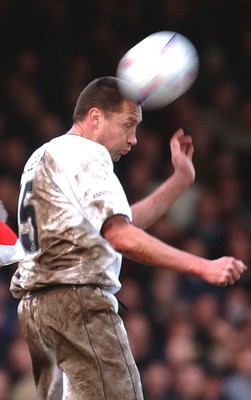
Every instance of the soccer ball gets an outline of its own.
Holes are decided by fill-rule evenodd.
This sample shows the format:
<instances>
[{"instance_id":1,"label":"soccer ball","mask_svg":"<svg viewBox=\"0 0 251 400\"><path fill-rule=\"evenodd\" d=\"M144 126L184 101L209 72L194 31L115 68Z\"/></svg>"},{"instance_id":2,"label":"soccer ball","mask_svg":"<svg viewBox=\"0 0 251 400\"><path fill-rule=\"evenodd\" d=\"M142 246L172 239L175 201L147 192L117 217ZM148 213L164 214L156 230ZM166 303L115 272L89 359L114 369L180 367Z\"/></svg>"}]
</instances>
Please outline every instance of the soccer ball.
<instances>
[{"instance_id":1,"label":"soccer ball","mask_svg":"<svg viewBox=\"0 0 251 400\"><path fill-rule=\"evenodd\" d=\"M146 109L159 109L171 103L187 91L192 85L197 77L199 68L199 57L196 49L189 39L177 32L163 31L149 35L125 53L118 63L116 74L121 93L130 101L140 104Z\"/></svg>"}]
</instances>

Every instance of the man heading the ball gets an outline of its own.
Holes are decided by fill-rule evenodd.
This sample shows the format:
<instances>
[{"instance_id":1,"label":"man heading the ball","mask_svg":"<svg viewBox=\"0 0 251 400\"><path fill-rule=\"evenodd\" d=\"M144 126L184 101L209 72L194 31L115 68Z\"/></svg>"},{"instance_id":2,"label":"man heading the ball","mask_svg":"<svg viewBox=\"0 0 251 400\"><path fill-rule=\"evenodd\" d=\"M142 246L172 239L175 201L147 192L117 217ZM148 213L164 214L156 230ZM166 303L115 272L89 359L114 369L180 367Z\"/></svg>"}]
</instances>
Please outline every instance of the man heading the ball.
<instances>
[{"instance_id":1,"label":"man heading the ball","mask_svg":"<svg viewBox=\"0 0 251 400\"><path fill-rule=\"evenodd\" d=\"M222 285L232 284L239 279L246 267L242 262L231 257L224 257L213 261L201 258L174 248L147 234L144 230L158 220L194 180L195 174L192 161L193 151L192 139L179 129L170 140L172 162L175 172L148 197L129 207L125 193L113 169L113 163L128 153L137 142L137 128L142 118L140 106L124 99L117 88L117 78L103 77L93 81L81 92L75 107L72 126L67 133L50 141L34 152L25 167L22 177L18 212L20 239L25 250L25 257L12 279L11 290L14 296L20 299L18 311L22 331L30 349L38 399L81 399L138 400L143 398L140 377L131 352L123 323L118 313L118 303L115 295L121 288L119 278L122 255L139 263L196 275L213 284Z\"/></svg>"}]
</instances>

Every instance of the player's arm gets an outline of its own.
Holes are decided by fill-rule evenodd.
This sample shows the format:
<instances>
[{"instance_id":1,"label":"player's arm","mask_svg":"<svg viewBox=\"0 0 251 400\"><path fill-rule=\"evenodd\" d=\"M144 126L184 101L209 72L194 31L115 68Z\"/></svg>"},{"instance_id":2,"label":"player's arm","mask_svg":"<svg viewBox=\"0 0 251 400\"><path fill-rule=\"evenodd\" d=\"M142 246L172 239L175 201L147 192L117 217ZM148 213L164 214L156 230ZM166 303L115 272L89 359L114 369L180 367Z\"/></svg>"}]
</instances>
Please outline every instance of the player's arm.
<instances>
[{"instance_id":1,"label":"player's arm","mask_svg":"<svg viewBox=\"0 0 251 400\"><path fill-rule=\"evenodd\" d=\"M232 257L223 257L216 260L208 260L177 249L164 243L129 223L127 217L116 215L107 220L103 225L102 230L102 234L106 240L108 240L115 250L124 256L136 262L156 267L170 269L183 273L195 275L210 283L225 286L233 283L240 278L241 274L247 268L243 262Z\"/></svg>"},{"instance_id":2,"label":"player's arm","mask_svg":"<svg viewBox=\"0 0 251 400\"><path fill-rule=\"evenodd\" d=\"M187 188L190 185L194 182L195 176L195 172L192 160L194 150L192 140L190 136L184 134L183 130L180 129L175 132L170 141L172 163L174 168L174 173L152 193L145 198L131 206L132 212L132 223L140 228L145 229L149 227L159 219Z\"/></svg>"}]
</instances>

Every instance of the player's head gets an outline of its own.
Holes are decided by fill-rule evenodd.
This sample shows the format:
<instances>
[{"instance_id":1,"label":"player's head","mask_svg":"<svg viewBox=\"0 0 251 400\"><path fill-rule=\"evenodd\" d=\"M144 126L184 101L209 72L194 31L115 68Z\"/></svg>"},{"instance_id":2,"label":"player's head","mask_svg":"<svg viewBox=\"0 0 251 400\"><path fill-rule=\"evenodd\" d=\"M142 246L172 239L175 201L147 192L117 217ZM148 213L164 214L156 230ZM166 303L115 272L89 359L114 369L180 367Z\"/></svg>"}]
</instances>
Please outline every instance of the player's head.
<instances>
[{"instance_id":1,"label":"player's head","mask_svg":"<svg viewBox=\"0 0 251 400\"><path fill-rule=\"evenodd\" d=\"M137 127L142 119L141 107L137 104L125 99L120 92L117 85L117 78L113 77L101 77L89 83L80 94L76 104L73 116L73 124L77 126L84 136L106 147L114 161L118 161L122 155L126 155L137 142L136 135Z\"/></svg>"},{"instance_id":2,"label":"player's head","mask_svg":"<svg viewBox=\"0 0 251 400\"><path fill-rule=\"evenodd\" d=\"M73 121L74 123L84 119L90 109L94 107L99 108L105 114L113 112L119 112L123 103L125 99L120 92L118 88L117 82L117 78L109 76L105 76L96 79L90 82L83 90L80 94L77 100L73 115Z\"/></svg>"}]
</instances>

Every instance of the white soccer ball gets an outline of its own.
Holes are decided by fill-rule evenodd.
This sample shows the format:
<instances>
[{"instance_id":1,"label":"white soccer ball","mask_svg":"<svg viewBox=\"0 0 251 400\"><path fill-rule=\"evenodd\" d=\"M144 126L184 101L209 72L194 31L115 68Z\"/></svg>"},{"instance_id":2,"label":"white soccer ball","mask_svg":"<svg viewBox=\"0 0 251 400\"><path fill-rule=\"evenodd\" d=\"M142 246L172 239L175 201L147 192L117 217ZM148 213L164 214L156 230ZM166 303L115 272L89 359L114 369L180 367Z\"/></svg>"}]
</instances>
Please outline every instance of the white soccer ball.
<instances>
[{"instance_id":1,"label":"white soccer ball","mask_svg":"<svg viewBox=\"0 0 251 400\"><path fill-rule=\"evenodd\" d=\"M197 77L199 68L199 57L196 49L189 39L177 32L165 31L150 34L124 54L118 64L116 75L119 79L119 86L122 93L126 98L141 105L146 109L159 109L171 103L187 91L192 85Z\"/></svg>"}]
</instances>

